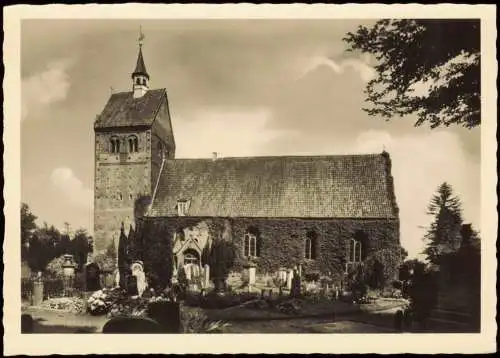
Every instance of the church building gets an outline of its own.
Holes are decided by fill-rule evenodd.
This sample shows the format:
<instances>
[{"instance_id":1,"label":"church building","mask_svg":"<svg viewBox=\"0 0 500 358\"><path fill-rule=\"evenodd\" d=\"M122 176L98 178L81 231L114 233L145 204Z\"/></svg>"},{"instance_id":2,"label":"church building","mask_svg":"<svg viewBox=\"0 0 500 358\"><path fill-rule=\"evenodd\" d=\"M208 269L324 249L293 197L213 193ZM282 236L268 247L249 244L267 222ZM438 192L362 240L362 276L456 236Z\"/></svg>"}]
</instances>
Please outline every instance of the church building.
<instances>
[{"instance_id":1,"label":"church building","mask_svg":"<svg viewBox=\"0 0 500 358\"><path fill-rule=\"evenodd\" d=\"M250 265L254 266L259 277L271 277L280 269L301 266L305 271L341 277L350 267L383 250L400 250L398 205L395 197L390 156L387 152L360 155L282 156L250 157L219 157L215 154L208 158L192 159L175 158L176 147L166 88L152 89L140 42L136 66L131 75L131 90L112 94L95 123L95 174L94 239L96 252L104 252L119 235L122 224L135 227L141 259L152 275L162 276L161 270L169 271L168 265L173 266L173 272L182 265L201 266L205 250L209 249L214 240L225 240L234 243L237 253L233 269L236 275ZM148 260L149 254L159 258ZM154 264L151 260L164 260Z\"/></svg>"}]
</instances>

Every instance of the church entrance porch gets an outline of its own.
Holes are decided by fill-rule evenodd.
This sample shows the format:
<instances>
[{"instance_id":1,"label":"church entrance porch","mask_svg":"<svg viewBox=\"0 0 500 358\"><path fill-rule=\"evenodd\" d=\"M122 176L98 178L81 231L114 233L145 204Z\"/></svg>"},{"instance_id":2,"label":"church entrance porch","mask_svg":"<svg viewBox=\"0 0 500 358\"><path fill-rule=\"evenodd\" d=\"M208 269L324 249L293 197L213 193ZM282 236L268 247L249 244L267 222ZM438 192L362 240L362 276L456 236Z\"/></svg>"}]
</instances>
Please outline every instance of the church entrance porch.
<instances>
[{"instance_id":1,"label":"church entrance porch","mask_svg":"<svg viewBox=\"0 0 500 358\"><path fill-rule=\"evenodd\" d=\"M183 261L184 263L183 267L187 277L188 281L193 281L201 275L201 271L202 269L200 263L200 256L194 249L188 249L183 252Z\"/></svg>"}]
</instances>

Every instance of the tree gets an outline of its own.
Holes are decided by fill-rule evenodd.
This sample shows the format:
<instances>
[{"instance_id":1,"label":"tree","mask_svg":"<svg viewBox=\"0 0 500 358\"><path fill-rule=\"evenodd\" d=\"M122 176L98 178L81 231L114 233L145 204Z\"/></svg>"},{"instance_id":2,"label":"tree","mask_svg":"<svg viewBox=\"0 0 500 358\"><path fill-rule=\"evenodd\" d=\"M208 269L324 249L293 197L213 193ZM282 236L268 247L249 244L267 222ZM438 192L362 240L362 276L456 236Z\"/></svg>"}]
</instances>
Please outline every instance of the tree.
<instances>
[{"instance_id":1,"label":"tree","mask_svg":"<svg viewBox=\"0 0 500 358\"><path fill-rule=\"evenodd\" d=\"M401 262L404 262L408 256L408 252L405 248L401 246L400 251L400 258Z\"/></svg>"},{"instance_id":2,"label":"tree","mask_svg":"<svg viewBox=\"0 0 500 358\"><path fill-rule=\"evenodd\" d=\"M73 251L71 238L66 234L62 234L64 235L61 235L58 241L55 246L55 251L56 251L55 255L58 256L66 254L70 254Z\"/></svg>"},{"instance_id":3,"label":"tree","mask_svg":"<svg viewBox=\"0 0 500 358\"><path fill-rule=\"evenodd\" d=\"M428 243L423 252L431 264L439 264L439 259L443 254L455 252L459 249L461 243L462 215L461 203L458 197L453 194L453 189L449 184L445 182L438 187L437 192L432 198L428 208L428 215L435 217L424 239Z\"/></svg>"},{"instance_id":4,"label":"tree","mask_svg":"<svg viewBox=\"0 0 500 358\"><path fill-rule=\"evenodd\" d=\"M32 213L28 205L24 203L21 203L21 255L23 260L27 259L28 251L28 244L31 244L30 241L31 240L33 233L37 229L36 222L37 217Z\"/></svg>"},{"instance_id":5,"label":"tree","mask_svg":"<svg viewBox=\"0 0 500 358\"><path fill-rule=\"evenodd\" d=\"M403 116L414 113L417 117L416 126L427 123L433 128L455 124L470 128L479 126L481 122L480 101L480 20L439 20L427 19L423 20L405 19L389 20L385 19L376 22L373 27L359 26L355 33L349 32L343 40L348 45L347 52L359 51L374 56L377 62L375 67L376 77L369 81L365 90L367 101L373 107L363 109L370 115L379 115L388 120L396 116Z\"/></svg>"},{"instance_id":6,"label":"tree","mask_svg":"<svg viewBox=\"0 0 500 358\"><path fill-rule=\"evenodd\" d=\"M234 263L236 256L236 251L234 245L230 242L223 240L215 240L212 245L209 257L210 275L214 283L216 291L220 291L224 286L225 280L230 270Z\"/></svg>"},{"instance_id":7,"label":"tree","mask_svg":"<svg viewBox=\"0 0 500 358\"><path fill-rule=\"evenodd\" d=\"M365 280L371 288L378 289L382 289L388 286L391 282L397 278L397 271L401 263L400 252L400 248L397 250L390 248L376 250L368 256L365 261Z\"/></svg>"},{"instance_id":8,"label":"tree","mask_svg":"<svg viewBox=\"0 0 500 358\"><path fill-rule=\"evenodd\" d=\"M122 223L118 247L118 265L120 281L120 287L125 289L127 284L128 266L129 266L128 259L128 241L124 231L124 227L123 223Z\"/></svg>"},{"instance_id":9,"label":"tree","mask_svg":"<svg viewBox=\"0 0 500 358\"><path fill-rule=\"evenodd\" d=\"M88 233L85 229L81 228L76 231L73 239L71 242L71 248L70 253L74 255L75 260L78 265L79 269L82 269L84 264L86 263L88 254L92 251L90 244L91 238Z\"/></svg>"},{"instance_id":10,"label":"tree","mask_svg":"<svg viewBox=\"0 0 500 358\"><path fill-rule=\"evenodd\" d=\"M425 263L417 259L410 259L412 260L407 260L402 263L399 274L399 279L402 281L406 281L410 278L412 270L414 272L424 272L426 267Z\"/></svg>"}]
</instances>

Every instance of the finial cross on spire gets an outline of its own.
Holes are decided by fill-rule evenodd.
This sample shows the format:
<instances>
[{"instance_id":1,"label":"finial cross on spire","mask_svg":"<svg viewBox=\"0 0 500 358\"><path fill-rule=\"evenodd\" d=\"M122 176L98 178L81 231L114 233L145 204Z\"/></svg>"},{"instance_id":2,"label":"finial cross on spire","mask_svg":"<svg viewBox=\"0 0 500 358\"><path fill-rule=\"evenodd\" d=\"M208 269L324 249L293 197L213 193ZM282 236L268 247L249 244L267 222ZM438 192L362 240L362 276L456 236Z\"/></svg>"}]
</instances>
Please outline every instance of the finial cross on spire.
<instances>
[{"instance_id":1,"label":"finial cross on spire","mask_svg":"<svg viewBox=\"0 0 500 358\"><path fill-rule=\"evenodd\" d=\"M139 36L138 41L140 47L141 45L141 48L145 37L142 31L142 26L140 26Z\"/></svg>"}]
</instances>

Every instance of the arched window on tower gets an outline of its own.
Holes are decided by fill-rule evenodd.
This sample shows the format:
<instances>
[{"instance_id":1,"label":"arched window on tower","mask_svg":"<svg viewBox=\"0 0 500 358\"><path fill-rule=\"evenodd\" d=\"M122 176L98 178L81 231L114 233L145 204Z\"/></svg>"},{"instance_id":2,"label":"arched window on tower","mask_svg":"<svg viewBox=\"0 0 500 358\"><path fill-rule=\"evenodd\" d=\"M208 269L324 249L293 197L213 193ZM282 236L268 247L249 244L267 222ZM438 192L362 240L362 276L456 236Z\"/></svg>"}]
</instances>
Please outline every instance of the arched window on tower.
<instances>
[{"instance_id":1,"label":"arched window on tower","mask_svg":"<svg viewBox=\"0 0 500 358\"><path fill-rule=\"evenodd\" d=\"M120 151L120 142L119 138L114 136L110 138L110 152L113 153L119 153Z\"/></svg>"},{"instance_id":2,"label":"arched window on tower","mask_svg":"<svg viewBox=\"0 0 500 358\"><path fill-rule=\"evenodd\" d=\"M137 77L136 80L136 84L139 85L141 84L141 80L140 77Z\"/></svg>"},{"instance_id":3,"label":"arched window on tower","mask_svg":"<svg viewBox=\"0 0 500 358\"><path fill-rule=\"evenodd\" d=\"M128 138L129 152L133 153L134 152L138 152L138 140L137 136L133 135Z\"/></svg>"}]
</instances>

